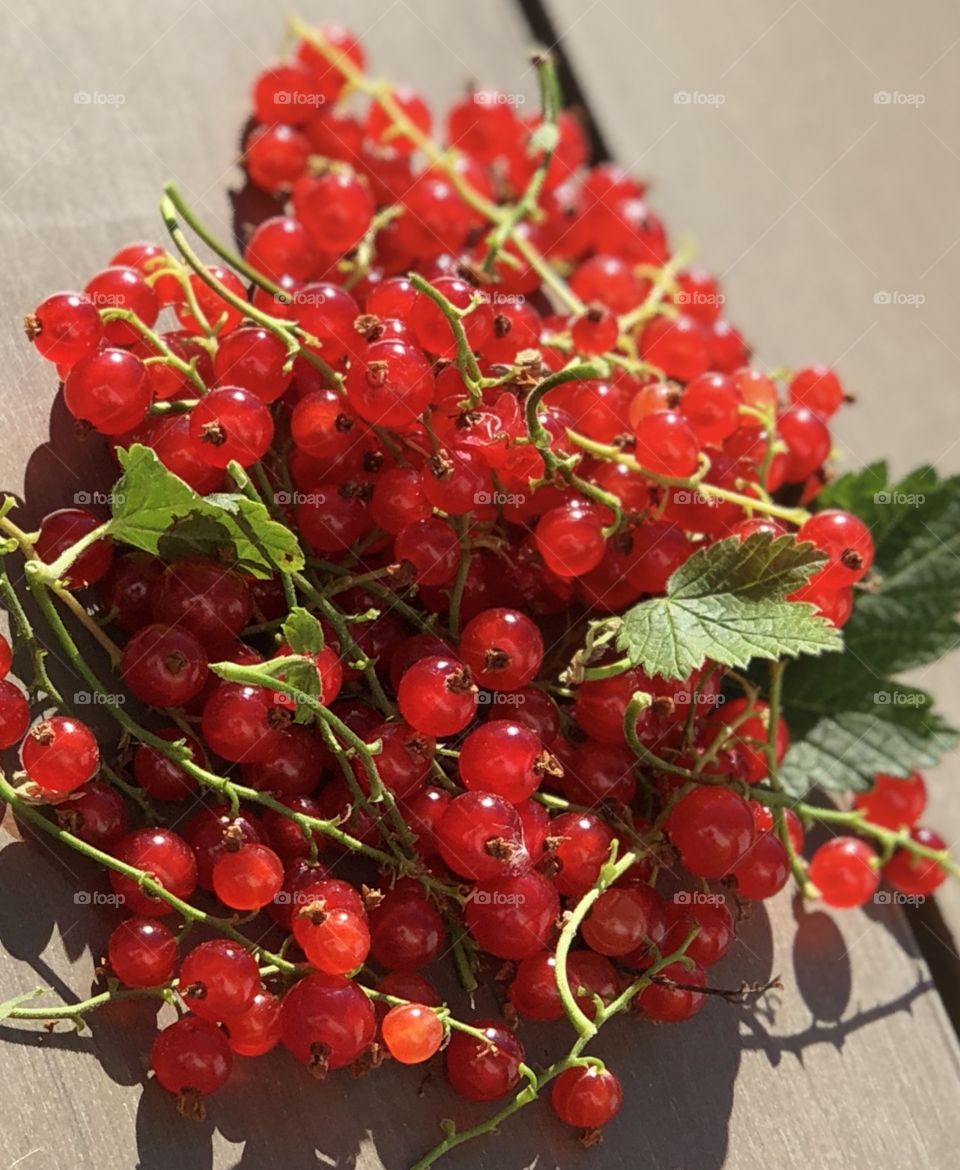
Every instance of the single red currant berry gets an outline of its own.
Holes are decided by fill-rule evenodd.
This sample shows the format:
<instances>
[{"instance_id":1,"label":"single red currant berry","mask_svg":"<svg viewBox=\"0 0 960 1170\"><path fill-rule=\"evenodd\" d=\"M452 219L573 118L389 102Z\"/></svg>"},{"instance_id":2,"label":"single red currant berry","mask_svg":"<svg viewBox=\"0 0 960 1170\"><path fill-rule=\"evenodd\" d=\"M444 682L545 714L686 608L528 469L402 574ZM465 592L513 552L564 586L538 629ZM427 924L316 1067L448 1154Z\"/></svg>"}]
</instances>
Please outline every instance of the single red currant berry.
<instances>
[{"instance_id":1,"label":"single red currant berry","mask_svg":"<svg viewBox=\"0 0 960 1170\"><path fill-rule=\"evenodd\" d=\"M520 1079L520 1065L524 1059L524 1051L519 1039L499 1020L478 1020L473 1026L484 1033L484 1041L462 1032L453 1031L445 1055L446 1074L454 1090L462 1097L476 1101L492 1101L504 1096L515 1088Z\"/></svg>"},{"instance_id":2,"label":"single red currant berry","mask_svg":"<svg viewBox=\"0 0 960 1170\"><path fill-rule=\"evenodd\" d=\"M931 894L940 886L947 876L947 871L938 861L916 855L906 848L898 848L882 870L883 877L898 891L909 896L924 897ZM935 851L946 851L946 843L934 830L913 825L910 829L910 839L920 845Z\"/></svg>"},{"instance_id":3,"label":"single red currant berry","mask_svg":"<svg viewBox=\"0 0 960 1170\"><path fill-rule=\"evenodd\" d=\"M371 952L375 960L387 969L414 972L427 965L437 957L446 939L446 932L443 919L439 912L419 891L411 891L399 886L386 894L382 902L370 912Z\"/></svg>"},{"instance_id":4,"label":"single red currant berry","mask_svg":"<svg viewBox=\"0 0 960 1170\"><path fill-rule=\"evenodd\" d=\"M249 1007L260 984L258 964L252 954L239 944L229 939L216 939L198 945L182 960L177 985L180 995L187 1007L198 1017L216 1022L244 1012Z\"/></svg>"},{"instance_id":5,"label":"single red currant berry","mask_svg":"<svg viewBox=\"0 0 960 1170\"><path fill-rule=\"evenodd\" d=\"M800 483L822 466L830 455L831 441L829 429L820 417L806 407L794 405L788 408L777 418L777 429L788 449L785 477L787 483Z\"/></svg>"},{"instance_id":6,"label":"single red currant berry","mask_svg":"<svg viewBox=\"0 0 960 1170\"><path fill-rule=\"evenodd\" d=\"M686 382L707 371L711 365L710 339L709 330L692 316L683 315L674 320L661 316L653 317L644 328L640 340L640 352L643 359L663 371L666 377Z\"/></svg>"},{"instance_id":7,"label":"single red currant berry","mask_svg":"<svg viewBox=\"0 0 960 1170\"><path fill-rule=\"evenodd\" d=\"M580 576L597 567L603 559L606 549L601 510L596 507L576 500L548 510L538 520L534 535L536 547L550 571L563 579Z\"/></svg>"},{"instance_id":8,"label":"single red currant berry","mask_svg":"<svg viewBox=\"0 0 960 1170\"><path fill-rule=\"evenodd\" d=\"M738 893L744 898L752 900L764 900L779 892L787 882L790 874L790 862L786 849L777 837L768 832L757 836L752 847L733 870Z\"/></svg>"},{"instance_id":9,"label":"single red currant berry","mask_svg":"<svg viewBox=\"0 0 960 1170\"><path fill-rule=\"evenodd\" d=\"M384 1042L393 1058L404 1064L418 1064L429 1060L439 1049L443 1040L443 1026L436 1013L430 1007L416 1002L394 1006L386 1013L381 1024L381 1030Z\"/></svg>"},{"instance_id":10,"label":"single red currant berry","mask_svg":"<svg viewBox=\"0 0 960 1170\"><path fill-rule=\"evenodd\" d=\"M654 474L678 478L687 478L697 470L700 444L697 434L685 418L674 411L658 411L642 417L635 426L636 444L635 450L637 461Z\"/></svg>"},{"instance_id":11,"label":"single red currant berry","mask_svg":"<svg viewBox=\"0 0 960 1170\"><path fill-rule=\"evenodd\" d=\"M295 186L293 192L294 215L305 225L315 244L324 252L339 256L357 245L368 229L376 208L368 183L350 168L334 166L319 176L305 175Z\"/></svg>"},{"instance_id":12,"label":"single red currant berry","mask_svg":"<svg viewBox=\"0 0 960 1170\"><path fill-rule=\"evenodd\" d=\"M452 799L437 828L437 838L443 860L455 872L476 881L491 879L524 872L530 865L530 855L523 838L522 822L515 807L500 797L487 793L469 792Z\"/></svg>"},{"instance_id":13,"label":"single red currant berry","mask_svg":"<svg viewBox=\"0 0 960 1170\"><path fill-rule=\"evenodd\" d=\"M829 582L832 588L850 585L861 579L872 566L874 557L874 545L869 531L859 518L845 511L828 509L813 516L802 525L797 535L798 540L811 542L829 558L829 564L821 571L823 583Z\"/></svg>"},{"instance_id":14,"label":"single red currant berry","mask_svg":"<svg viewBox=\"0 0 960 1170\"><path fill-rule=\"evenodd\" d=\"M475 716L477 702L477 690L468 668L453 659L436 656L421 658L403 674L398 691L399 712L408 724L424 734L432 736L449 736L463 730Z\"/></svg>"},{"instance_id":15,"label":"single red currant berry","mask_svg":"<svg viewBox=\"0 0 960 1170\"><path fill-rule=\"evenodd\" d=\"M154 1042L151 1054L151 1066L160 1085L180 1098L178 1106L182 1113L192 1116L202 1116L202 1109L196 1098L212 1094L222 1087L228 1079L232 1068L232 1056L227 1039L215 1025L207 1021L188 1016L177 1021L161 1031Z\"/></svg>"},{"instance_id":16,"label":"single red currant berry","mask_svg":"<svg viewBox=\"0 0 960 1170\"><path fill-rule=\"evenodd\" d=\"M585 1130L596 1130L611 1121L620 1110L622 1102L622 1087L617 1077L607 1069L591 1065L568 1068L558 1076L551 1089L551 1106L558 1117L567 1124Z\"/></svg>"},{"instance_id":17,"label":"single red currant berry","mask_svg":"<svg viewBox=\"0 0 960 1170\"><path fill-rule=\"evenodd\" d=\"M608 956L621 956L637 949L648 937L651 925L648 905L641 893L631 888L614 888L603 891L582 923L581 932L585 942L596 952Z\"/></svg>"},{"instance_id":18,"label":"single red currant berry","mask_svg":"<svg viewBox=\"0 0 960 1170\"><path fill-rule=\"evenodd\" d=\"M85 294L61 291L48 297L24 321L26 334L44 358L59 365L68 367L95 349L104 333L98 310Z\"/></svg>"},{"instance_id":19,"label":"single red currant berry","mask_svg":"<svg viewBox=\"0 0 960 1170\"><path fill-rule=\"evenodd\" d=\"M278 337L259 326L249 325L238 328L220 338L214 360L214 373L218 386L237 386L253 393L267 406L281 397L290 384L292 373L286 369L287 353L285 345Z\"/></svg>"},{"instance_id":20,"label":"single red currant berry","mask_svg":"<svg viewBox=\"0 0 960 1170\"><path fill-rule=\"evenodd\" d=\"M204 741L213 752L232 762L261 762L271 759L282 743L281 734L291 721L291 713L273 701L274 692L262 687L231 683L220 683L205 702L201 723Z\"/></svg>"},{"instance_id":21,"label":"single red currant berry","mask_svg":"<svg viewBox=\"0 0 960 1170\"><path fill-rule=\"evenodd\" d=\"M272 901L282 888L284 877L283 862L273 850L262 844L247 844L234 851L225 850L213 865L212 879L214 891L221 902L234 909L248 911L260 909Z\"/></svg>"},{"instance_id":22,"label":"single red currant berry","mask_svg":"<svg viewBox=\"0 0 960 1170\"><path fill-rule=\"evenodd\" d=\"M865 842L855 837L841 836L829 840L817 849L810 860L808 872L809 878L827 905L840 908L851 908L861 906L873 895L879 882L875 851Z\"/></svg>"},{"instance_id":23,"label":"single red currant berry","mask_svg":"<svg viewBox=\"0 0 960 1170\"><path fill-rule=\"evenodd\" d=\"M108 958L111 969L119 981L129 987L156 987L167 983L173 978L177 957L177 941L172 931L161 922L151 918L132 918L123 922L112 931L108 943Z\"/></svg>"},{"instance_id":24,"label":"single red currant berry","mask_svg":"<svg viewBox=\"0 0 960 1170\"><path fill-rule=\"evenodd\" d=\"M572 322L571 334L575 349L582 353L589 355L602 354L615 347L619 332L616 316L610 309L600 303L589 307L585 313Z\"/></svg>"},{"instance_id":25,"label":"single red currant berry","mask_svg":"<svg viewBox=\"0 0 960 1170\"><path fill-rule=\"evenodd\" d=\"M128 832L128 820L127 807L121 794L109 785L95 781L91 781L71 793L66 799L58 801L53 811L58 823L69 832L83 841L100 849L109 850Z\"/></svg>"},{"instance_id":26,"label":"single red currant berry","mask_svg":"<svg viewBox=\"0 0 960 1170\"><path fill-rule=\"evenodd\" d=\"M313 549L319 552L340 552L349 548L369 531L372 525L368 503L369 484L350 482L324 482L311 487L307 500L299 506L297 518L302 535Z\"/></svg>"},{"instance_id":27,"label":"single red currant berry","mask_svg":"<svg viewBox=\"0 0 960 1170\"><path fill-rule=\"evenodd\" d=\"M114 850L117 859L137 869L145 871L169 893L181 899L188 899L197 886L197 864L193 853L182 837L168 830L160 828L150 829L144 828L130 833L119 841ZM149 917L161 917L171 912L172 908L167 902L141 888L137 880L111 869L110 882L115 893L122 899L124 907L133 914Z\"/></svg>"},{"instance_id":28,"label":"single red currant berry","mask_svg":"<svg viewBox=\"0 0 960 1170\"><path fill-rule=\"evenodd\" d=\"M336 1069L352 1063L368 1048L376 1033L376 1017L371 1003L356 984L341 976L318 974L306 976L284 996L281 1006L281 1037L284 1044L296 1059L307 1065L314 1074L322 1077L328 1069Z\"/></svg>"},{"instance_id":29,"label":"single red currant berry","mask_svg":"<svg viewBox=\"0 0 960 1170\"><path fill-rule=\"evenodd\" d=\"M636 998L638 1008L646 1018L660 1022L679 1022L689 1019L701 1009L707 996L695 989L705 986L706 982L704 971L698 965L691 969L680 963L672 963L661 969L656 978L667 982L653 982L643 989Z\"/></svg>"},{"instance_id":30,"label":"single red currant berry","mask_svg":"<svg viewBox=\"0 0 960 1170\"><path fill-rule=\"evenodd\" d=\"M4 679L12 667L12 651L9 640L0 632L0 679Z\"/></svg>"},{"instance_id":31,"label":"single red currant berry","mask_svg":"<svg viewBox=\"0 0 960 1170\"><path fill-rule=\"evenodd\" d=\"M925 784L920 772L913 772L909 777L901 778L880 773L874 777L872 788L867 792L857 794L854 799L854 807L861 810L869 822L891 829L913 826L922 814L926 806L927 797Z\"/></svg>"},{"instance_id":32,"label":"single red currant berry","mask_svg":"<svg viewBox=\"0 0 960 1170\"><path fill-rule=\"evenodd\" d=\"M330 907L322 908L319 900L307 902L293 917L293 935L313 967L328 975L344 975L361 966L370 952L371 942L369 926L363 910Z\"/></svg>"},{"instance_id":33,"label":"single red currant berry","mask_svg":"<svg viewBox=\"0 0 960 1170\"><path fill-rule=\"evenodd\" d=\"M472 892L466 909L465 920L469 933L482 949L500 958L516 961L534 955L546 945L554 933L560 908L558 895L554 886L538 872L532 871L525 874L478 882Z\"/></svg>"},{"instance_id":34,"label":"single red currant berry","mask_svg":"<svg viewBox=\"0 0 960 1170\"><path fill-rule=\"evenodd\" d=\"M212 467L225 468L234 460L244 467L251 466L260 460L270 446L274 432L273 419L268 409L257 395L240 387L220 387L211 391L199 401L190 414L190 434L203 460Z\"/></svg>"},{"instance_id":35,"label":"single red currant berry","mask_svg":"<svg viewBox=\"0 0 960 1170\"><path fill-rule=\"evenodd\" d=\"M704 878L719 878L729 873L747 852L754 840L754 821L748 803L729 789L718 787L700 787L683 796L673 807L667 819L666 826L671 842L680 854L684 864L692 873Z\"/></svg>"},{"instance_id":36,"label":"single red currant berry","mask_svg":"<svg viewBox=\"0 0 960 1170\"><path fill-rule=\"evenodd\" d=\"M550 826L550 837L555 843L552 850L553 857L560 867L553 881L562 895L579 898L595 883L601 868L609 856L613 833L602 820L592 814L571 812L561 814L553 819Z\"/></svg>"},{"instance_id":37,"label":"single red currant berry","mask_svg":"<svg viewBox=\"0 0 960 1170\"><path fill-rule=\"evenodd\" d=\"M49 565L69 548L101 526L102 521L87 511L75 508L64 508L48 514L42 519L35 549L40 559ZM76 558L65 577L65 584L70 588L83 588L99 580L109 571L112 562L113 550L112 541L107 537L95 541Z\"/></svg>"},{"instance_id":38,"label":"single red currant berry","mask_svg":"<svg viewBox=\"0 0 960 1170\"><path fill-rule=\"evenodd\" d=\"M516 691L530 683L536 676L541 666L544 652L543 641L538 626L526 615L517 610L502 608L486 609L470 620L462 631L459 648L461 659L470 668L479 686L497 691Z\"/></svg>"},{"instance_id":39,"label":"single red currant berry","mask_svg":"<svg viewBox=\"0 0 960 1170\"><path fill-rule=\"evenodd\" d=\"M282 194L290 190L306 169L310 154L310 142L304 134L290 126L279 124L272 126L263 126L255 128L247 139L244 148L243 161L252 184L274 194Z\"/></svg>"},{"instance_id":40,"label":"single red currant berry","mask_svg":"<svg viewBox=\"0 0 960 1170\"><path fill-rule=\"evenodd\" d=\"M206 648L215 654L233 644L238 634L249 624L252 612L252 600L245 579L235 571L199 557L192 557L174 561L164 570L152 593L153 619L165 625L187 629Z\"/></svg>"},{"instance_id":41,"label":"single red currant berry","mask_svg":"<svg viewBox=\"0 0 960 1170\"><path fill-rule=\"evenodd\" d=\"M121 663L121 671L126 685L136 698L153 706L164 708L181 706L200 693L208 679L207 658L201 645L189 631L158 624L144 627L132 636L124 648Z\"/></svg>"},{"instance_id":42,"label":"single red currant berry","mask_svg":"<svg viewBox=\"0 0 960 1170\"><path fill-rule=\"evenodd\" d=\"M491 792L515 804L522 802L537 790L544 774L558 775L561 769L556 760L547 752L538 736L523 725L507 720L494 720L479 726L469 733L461 745L459 763L460 778L467 789Z\"/></svg>"},{"instance_id":43,"label":"single red currant berry","mask_svg":"<svg viewBox=\"0 0 960 1170\"><path fill-rule=\"evenodd\" d=\"M272 1050L279 1042L281 1037L280 1014L280 1000L269 991L261 989L255 995L249 1006L241 1014L231 1016L225 1023L225 1030L230 1048L236 1054L249 1057L263 1055Z\"/></svg>"},{"instance_id":44,"label":"single red currant berry","mask_svg":"<svg viewBox=\"0 0 960 1170\"><path fill-rule=\"evenodd\" d=\"M279 123L297 126L305 125L324 101L311 72L299 61L276 64L262 71L254 80L252 91L253 114L257 121L267 125Z\"/></svg>"},{"instance_id":45,"label":"single red currant berry","mask_svg":"<svg viewBox=\"0 0 960 1170\"><path fill-rule=\"evenodd\" d=\"M30 717L29 705L26 696L10 681L3 679L0 683L0 748L4 749L12 746L22 739L29 725Z\"/></svg>"},{"instance_id":46,"label":"single red currant berry","mask_svg":"<svg viewBox=\"0 0 960 1170\"><path fill-rule=\"evenodd\" d=\"M149 744L140 744L136 749L133 760L134 775L139 785L152 797L159 800L178 801L186 799L198 790L198 783L182 766ZM205 762L203 751L199 742L175 726L154 732L158 737L170 743L182 741L194 765L203 766Z\"/></svg>"},{"instance_id":47,"label":"single red currant berry","mask_svg":"<svg viewBox=\"0 0 960 1170\"><path fill-rule=\"evenodd\" d=\"M413 567L417 582L422 585L435 586L447 584L455 578L460 554L460 544L456 533L447 521L438 517L428 517L406 525L397 535L394 544L394 556L397 562L405 562ZM424 497L427 507L433 509Z\"/></svg>"},{"instance_id":48,"label":"single red currant berry","mask_svg":"<svg viewBox=\"0 0 960 1170\"><path fill-rule=\"evenodd\" d=\"M798 369L794 374L789 385L789 393L791 402L810 409L824 419L830 418L844 402L845 394L837 375L827 366L818 364Z\"/></svg>"},{"instance_id":49,"label":"single red currant berry","mask_svg":"<svg viewBox=\"0 0 960 1170\"><path fill-rule=\"evenodd\" d=\"M21 747L21 762L30 779L46 792L58 794L70 793L81 786L97 772L100 760L98 744L92 731L83 723L70 717L55 715L38 723L30 730Z\"/></svg>"}]
</instances>

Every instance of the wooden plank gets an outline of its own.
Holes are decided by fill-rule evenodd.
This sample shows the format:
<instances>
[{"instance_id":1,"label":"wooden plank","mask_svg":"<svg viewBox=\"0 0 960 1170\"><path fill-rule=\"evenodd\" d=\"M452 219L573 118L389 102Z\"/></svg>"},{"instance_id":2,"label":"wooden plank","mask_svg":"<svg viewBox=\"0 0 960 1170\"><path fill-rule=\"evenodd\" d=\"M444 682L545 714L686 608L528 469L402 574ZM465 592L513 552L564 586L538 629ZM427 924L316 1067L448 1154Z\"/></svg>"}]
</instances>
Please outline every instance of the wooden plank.
<instances>
[{"instance_id":1,"label":"wooden plank","mask_svg":"<svg viewBox=\"0 0 960 1170\"><path fill-rule=\"evenodd\" d=\"M935 997L924 984L910 940L894 919L846 915L835 927L825 915L808 920L797 946L788 903L753 918L719 976L732 984L782 971L787 985L775 1020L755 1019L715 1001L692 1023L673 1030L624 1021L598 1047L625 1081L627 1106L601 1149L579 1153L545 1107L532 1106L502 1137L461 1151L451 1166L515 1170L528 1166L746 1168L762 1164L836 1167L886 1161L946 1167L953 1159L957 1132L951 1108L957 1062ZM10 324L0 331L4 418L8 420L2 482L61 503L73 469L83 466L82 452L71 449L66 467L30 452L45 439L53 386L16 330L17 315L51 287L76 285L125 240L157 234L153 207L159 182L173 174L224 232L229 229L229 146L242 119L249 76L277 45L275 18L251 0L194 4L181 0L135 9L114 0L73 12L44 0L10 15L0 71L0 98L30 115L8 125L0 217L6 249L0 285ZM415 1078L388 1068L360 1083L339 1076L317 1086L279 1053L256 1065L243 1061L202 1126L182 1124L156 1086L141 1087L153 1016L139 1007L99 1017L87 1038L56 1034L38 1048L31 1034L4 1048L5 1087L0 1111L9 1162L41 1170L71 1166L112 1170L315 1164L401 1168L436 1139L436 1118L450 1115L462 1123L484 1115L455 1100L436 1076L417 1095ZM0 965L4 997L42 983L83 994L91 962L101 954L113 918L108 910L76 907L73 895L88 873L39 844L12 843L0 851L0 939L10 955ZM512 90L532 88L521 56L527 39L516 12L504 3L454 11L440 0L386 6L354 1L348 16L383 69L411 78L435 99L450 98L470 72ZM529 1058L544 1060L557 1030L531 1031ZM77 92L124 95L124 104L73 103ZM911 1123L892 1132L881 1122L891 1100ZM612 60L609 69L624 91L639 79ZM342 15L342 5L311 4L309 16ZM594 11L582 27L593 35L601 16Z\"/></svg>"}]
</instances>

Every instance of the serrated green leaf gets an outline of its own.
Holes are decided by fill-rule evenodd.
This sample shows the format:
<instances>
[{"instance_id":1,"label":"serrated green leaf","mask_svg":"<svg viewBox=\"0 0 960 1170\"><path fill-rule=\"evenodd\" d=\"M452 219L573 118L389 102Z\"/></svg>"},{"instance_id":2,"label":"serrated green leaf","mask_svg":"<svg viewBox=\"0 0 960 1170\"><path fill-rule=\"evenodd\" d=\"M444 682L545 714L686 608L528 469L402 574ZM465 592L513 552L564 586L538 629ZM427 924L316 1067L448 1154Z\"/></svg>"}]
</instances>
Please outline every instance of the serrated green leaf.
<instances>
[{"instance_id":1,"label":"serrated green leaf","mask_svg":"<svg viewBox=\"0 0 960 1170\"><path fill-rule=\"evenodd\" d=\"M151 449L135 443L129 450L116 451L124 473L114 488L111 533L115 539L168 560L195 553L225 562L260 579L271 576L279 569L290 572L302 569L305 560L292 530L271 518L264 504L244 496L224 493L203 497L166 469Z\"/></svg>"},{"instance_id":2,"label":"serrated green leaf","mask_svg":"<svg viewBox=\"0 0 960 1170\"><path fill-rule=\"evenodd\" d=\"M800 797L814 787L835 791L861 791L868 788L877 772L905 776L915 768L932 766L942 754L960 742L960 735L934 712L932 698L926 692L875 675L847 653L833 660L828 671L810 660L794 665L784 674L784 712L791 730L792 744L780 770L781 781L791 794Z\"/></svg>"},{"instance_id":3,"label":"serrated green leaf","mask_svg":"<svg viewBox=\"0 0 960 1170\"><path fill-rule=\"evenodd\" d=\"M772 537L767 533L756 533L742 541L734 536L697 551L669 580L665 596L639 603L624 615L616 643L631 661L649 674L671 679L684 679L709 659L727 666L744 668L754 657L769 659L838 650L842 644L838 631L806 603L788 602L785 596L799 588L825 560L811 544L800 544L791 536Z\"/></svg>"},{"instance_id":4,"label":"serrated green leaf","mask_svg":"<svg viewBox=\"0 0 960 1170\"><path fill-rule=\"evenodd\" d=\"M294 653L313 655L324 649L324 638L322 628L317 618L303 607L297 606L292 609L284 620L281 627L283 638Z\"/></svg>"},{"instance_id":5,"label":"serrated green leaf","mask_svg":"<svg viewBox=\"0 0 960 1170\"><path fill-rule=\"evenodd\" d=\"M859 661L880 675L928 664L960 644L960 629L955 616L960 606L960 476L941 480L933 468L920 467L895 485L879 482L885 467L881 464L842 478L823 492L820 502L826 507L842 507L854 512L869 526L877 550L868 589L860 595L853 615L844 632L848 649Z\"/></svg>"}]
</instances>

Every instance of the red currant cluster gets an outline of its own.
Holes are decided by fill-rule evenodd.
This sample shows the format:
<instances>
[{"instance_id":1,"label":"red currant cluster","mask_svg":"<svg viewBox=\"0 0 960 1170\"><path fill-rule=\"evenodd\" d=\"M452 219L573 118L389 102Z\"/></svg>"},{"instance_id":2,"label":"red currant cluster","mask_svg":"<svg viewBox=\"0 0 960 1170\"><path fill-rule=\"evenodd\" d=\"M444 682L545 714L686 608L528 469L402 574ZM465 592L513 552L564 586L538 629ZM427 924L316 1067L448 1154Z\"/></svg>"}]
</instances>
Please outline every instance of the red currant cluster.
<instances>
[{"instance_id":1,"label":"red currant cluster","mask_svg":"<svg viewBox=\"0 0 960 1170\"><path fill-rule=\"evenodd\" d=\"M771 898L793 873L832 906L862 905L883 877L904 894L929 894L944 877L943 842L915 824L926 802L922 778L879 777L845 822L871 831L829 841L803 862L804 831L817 810L790 802L772 779L790 744L786 722L747 679L709 662L681 682L650 676L596 646L586 677L565 670L594 620L659 594L692 554L725 537L792 533L822 552L825 563L794 596L843 627L874 554L868 527L847 511L805 512L825 480L830 418L846 397L835 373L815 365L780 379L753 367L714 278L675 255L639 181L610 163L591 167L579 122L549 100L553 67L544 58L545 114L521 119L506 95L479 89L448 110L443 148L430 139L431 113L416 92L367 81L356 38L328 28L256 78L244 161L250 181L277 197L277 213L254 228L240 259L212 240L170 188L163 209L178 255L146 242L123 247L83 291L49 296L26 321L34 345L59 371L69 412L119 449L140 445L201 496L238 488L263 502L311 554L303 571L255 578L207 550L166 557L120 547L93 512L71 507L48 515L33 538L0 519L39 569L36 578L113 652L126 690L156 716L147 729L117 703L107 705L134 747L111 768L86 724L62 712L33 724L21 689L0 681L0 747L21 743L21 789L0 786L24 818L102 861L126 915L108 940L110 987L176 993L184 1015L157 1035L151 1065L189 1112L228 1079L233 1054L256 1057L281 1042L315 1073L384 1059L420 1064L441 1050L453 1090L479 1102L550 1083L559 1118L592 1134L620 1109L618 1078L580 1050L601 1023L626 1008L660 1023L691 1018L710 995L706 972L733 946L740 903ZM451 950L465 984L505 960L503 1016L465 1023L452 1015L422 971ZM528 1067L514 1022L568 1016L579 1037L571 1054L539 1075ZM220 931L184 954L166 918L178 914ZM282 942L255 945L237 925L264 910ZM218 252L225 265L200 262L180 225L184 221ZM317 643L305 650L288 619L312 614ZM868 842L907 828L911 841L879 853ZM95 618L73 595L95 586Z\"/></svg>"}]
</instances>

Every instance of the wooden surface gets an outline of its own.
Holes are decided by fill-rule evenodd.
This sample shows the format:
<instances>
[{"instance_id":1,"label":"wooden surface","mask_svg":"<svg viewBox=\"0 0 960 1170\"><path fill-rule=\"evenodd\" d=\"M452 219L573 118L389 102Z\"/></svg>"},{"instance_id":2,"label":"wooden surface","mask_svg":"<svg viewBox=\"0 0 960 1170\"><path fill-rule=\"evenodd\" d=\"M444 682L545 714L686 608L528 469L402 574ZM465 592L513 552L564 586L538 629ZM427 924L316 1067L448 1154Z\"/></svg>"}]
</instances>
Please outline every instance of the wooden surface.
<instances>
[{"instance_id":1,"label":"wooden surface","mask_svg":"<svg viewBox=\"0 0 960 1170\"><path fill-rule=\"evenodd\" d=\"M960 16L945 0L929 0L922 18L895 4L769 3L638 5L619 0L588 5L553 1L548 6L604 133L624 162L656 178L652 201L675 234L695 230L704 261L723 274L732 317L771 366L817 357L836 362L862 401L838 427L844 460L852 465L889 451L900 470L923 458L958 470L954 293L960 274L956 53ZM759 1167L955 1166L960 1050L905 919L887 906L840 916L798 912L784 895L769 910L757 910L717 977L729 983L781 973L785 986L768 1013L752 1015L714 1001L694 1022L670 1030L624 1021L597 1045L625 1082L627 1105L600 1150L579 1152L545 1107L532 1106L499 1137L462 1150L447 1163L458 1168L644 1167L649 1170L752 1170ZM19 334L18 317L51 288L78 286L124 241L158 236L155 202L161 181L174 176L225 236L233 223L227 189L240 184L233 156L250 77L278 49L280 13L252 0L175 0L136 7L118 0L39 1L5 10L5 35L0 40L0 99L6 111L0 194L0 368L5 431L0 484L46 506L65 504L88 480L92 456L61 438L45 451L54 384ZM1 1116L6 1164L34 1170L151 1170L330 1165L399 1170L435 1141L437 1117L478 1118L434 1077L423 1085L391 1068L357 1084L339 1075L318 1086L279 1052L256 1064L242 1061L203 1125L183 1124L156 1085L142 1085L154 1014L141 1006L102 1015L84 1037L3 1027ZM449 99L471 75L533 98L520 10L506 0L471 6L434 1L304 3L307 17L348 19L380 69L417 85L433 100ZM0 999L44 982L63 995L84 994L112 923L110 912L73 904L87 871L39 844L11 841L0 852ZM935 820L960 828L960 801L948 790L952 761L944 767ZM955 661L925 679L960 714ZM925 293L921 308L875 305L874 294L885 290ZM928 95L923 107L874 105L873 94L885 90ZM528 1057L544 1060L554 1031L531 1032ZM725 95L723 105L677 104L677 92ZM957 896L946 895L945 913L957 915Z\"/></svg>"}]
</instances>

